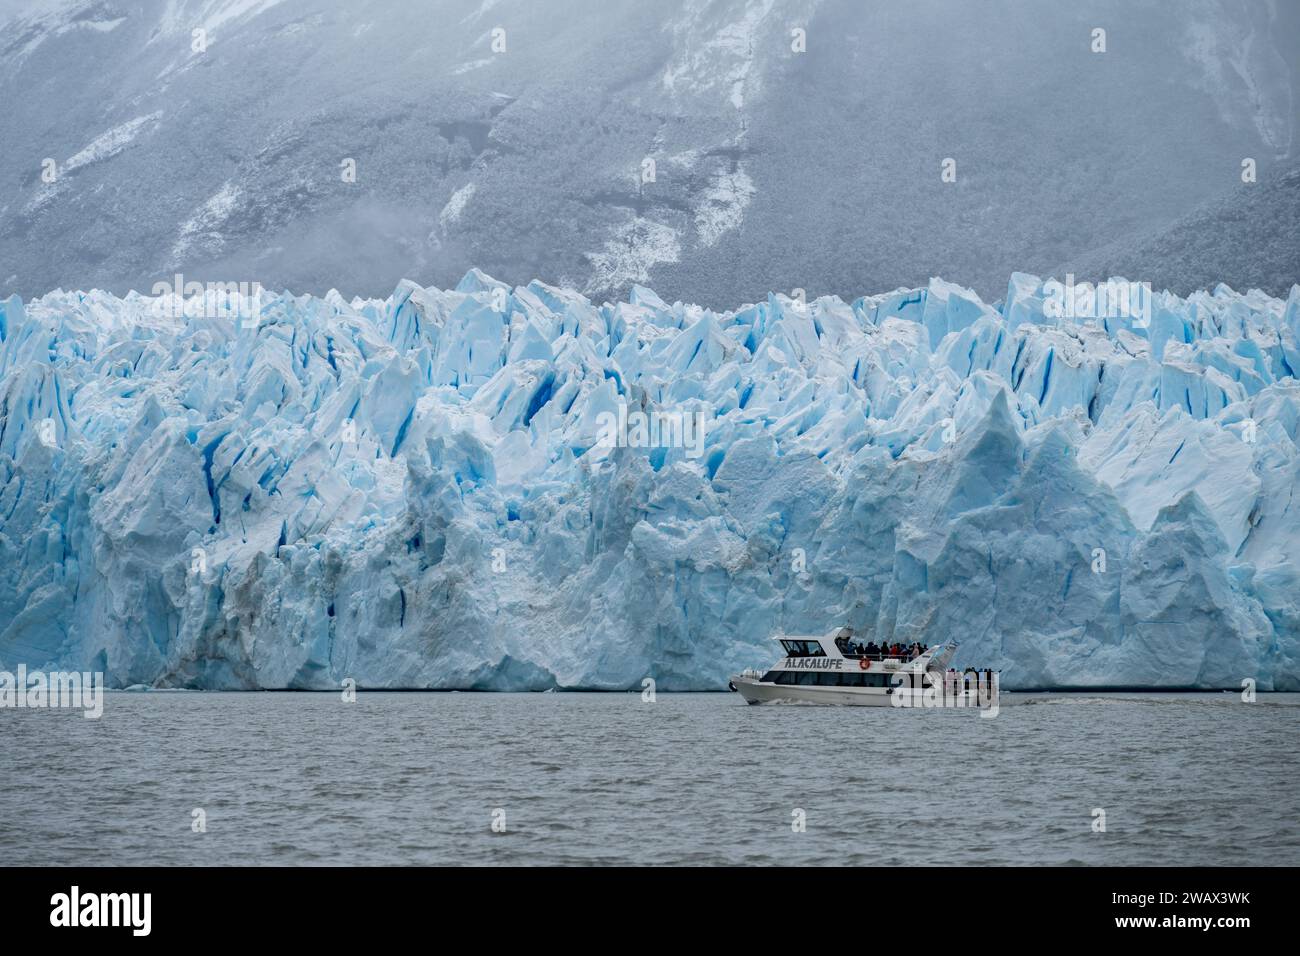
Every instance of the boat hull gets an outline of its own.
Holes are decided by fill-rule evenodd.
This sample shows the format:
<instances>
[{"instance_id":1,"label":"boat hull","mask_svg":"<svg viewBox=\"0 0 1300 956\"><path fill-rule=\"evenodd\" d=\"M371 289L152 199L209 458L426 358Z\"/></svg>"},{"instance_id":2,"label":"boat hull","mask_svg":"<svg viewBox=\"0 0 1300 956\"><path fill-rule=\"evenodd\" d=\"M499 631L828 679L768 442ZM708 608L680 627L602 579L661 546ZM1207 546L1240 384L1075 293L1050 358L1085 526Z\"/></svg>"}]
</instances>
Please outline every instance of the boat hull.
<instances>
[{"instance_id":1,"label":"boat hull","mask_svg":"<svg viewBox=\"0 0 1300 956\"><path fill-rule=\"evenodd\" d=\"M750 704L779 703L809 703L833 705L868 706L890 706L893 687L847 687L777 684L737 675L730 678L731 686Z\"/></svg>"}]
</instances>

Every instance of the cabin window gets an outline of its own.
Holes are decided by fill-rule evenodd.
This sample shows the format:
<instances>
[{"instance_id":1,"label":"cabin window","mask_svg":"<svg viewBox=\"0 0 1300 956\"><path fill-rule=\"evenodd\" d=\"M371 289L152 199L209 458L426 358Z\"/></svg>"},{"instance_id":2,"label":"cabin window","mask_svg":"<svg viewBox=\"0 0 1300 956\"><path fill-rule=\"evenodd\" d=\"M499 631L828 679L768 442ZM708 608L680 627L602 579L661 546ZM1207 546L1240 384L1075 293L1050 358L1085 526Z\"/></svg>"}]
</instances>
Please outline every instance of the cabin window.
<instances>
[{"instance_id":1,"label":"cabin window","mask_svg":"<svg viewBox=\"0 0 1300 956\"><path fill-rule=\"evenodd\" d=\"M824 650L819 642L814 640L804 640L782 639L781 643L788 657L826 657Z\"/></svg>"},{"instance_id":2,"label":"cabin window","mask_svg":"<svg viewBox=\"0 0 1300 956\"><path fill-rule=\"evenodd\" d=\"M866 673L860 671L778 670L769 670L761 680L781 685L856 687L890 687L892 682L890 674Z\"/></svg>"},{"instance_id":3,"label":"cabin window","mask_svg":"<svg viewBox=\"0 0 1300 956\"><path fill-rule=\"evenodd\" d=\"M839 686L862 687L882 687L888 684L888 674L866 673L858 671L851 672L844 672L837 675L829 675L839 678L836 682Z\"/></svg>"},{"instance_id":4,"label":"cabin window","mask_svg":"<svg viewBox=\"0 0 1300 956\"><path fill-rule=\"evenodd\" d=\"M778 671L775 677L775 683L783 685L814 686L822 682L818 679L827 675L821 672L813 671Z\"/></svg>"}]
</instances>

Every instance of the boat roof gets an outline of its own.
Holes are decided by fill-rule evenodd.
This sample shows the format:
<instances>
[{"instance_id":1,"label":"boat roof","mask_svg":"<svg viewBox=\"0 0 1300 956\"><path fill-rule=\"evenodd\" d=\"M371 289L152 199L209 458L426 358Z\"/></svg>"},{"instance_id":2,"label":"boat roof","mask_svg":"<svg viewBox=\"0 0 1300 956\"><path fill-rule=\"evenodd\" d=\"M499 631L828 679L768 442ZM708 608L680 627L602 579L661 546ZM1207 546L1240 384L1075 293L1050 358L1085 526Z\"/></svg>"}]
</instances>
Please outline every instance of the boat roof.
<instances>
[{"instance_id":1,"label":"boat roof","mask_svg":"<svg viewBox=\"0 0 1300 956\"><path fill-rule=\"evenodd\" d=\"M833 643L837 640L851 638L855 634L853 627L843 626L828 634L816 635L780 634L774 635L771 639L777 641L785 641L792 640L824 642L829 641Z\"/></svg>"}]
</instances>

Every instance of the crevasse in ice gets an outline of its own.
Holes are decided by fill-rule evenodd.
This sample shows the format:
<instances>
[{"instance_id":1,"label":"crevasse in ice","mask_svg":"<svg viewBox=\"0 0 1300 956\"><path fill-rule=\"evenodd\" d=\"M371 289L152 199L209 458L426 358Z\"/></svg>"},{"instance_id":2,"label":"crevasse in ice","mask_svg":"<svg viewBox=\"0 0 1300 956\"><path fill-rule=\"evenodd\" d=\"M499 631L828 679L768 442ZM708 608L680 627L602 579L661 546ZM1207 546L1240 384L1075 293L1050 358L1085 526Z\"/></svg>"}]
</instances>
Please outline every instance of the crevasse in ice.
<instances>
[{"instance_id":1,"label":"crevasse in ice","mask_svg":"<svg viewBox=\"0 0 1300 956\"><path fill-rule=\"evenodd\" d=\"M647 288L605 306L539 282L512 289L474 270L451 292L402 283L387 301L264 294L258 316L174 316L152 297L60 292L0 306L0 665L104 670L111 686L328 689L351 677L362 687L498 688L637 688L649 676L663 689L721 689L729 672L771 662L775 633L819 633L845 622L876 641L961 641L958 661L1003 669L1003 687L1140 686L1300 688L1300 454L1300 286L1285 301L1221 287L1182 298L1158 292L1144 317L1063 318L1040 279L1017 273L996 307L945 281L848 302L829 296L806 304L778 295L730 313L664 302ZM670 428L637 433L638 412L659 423L701 415L706 425L695 446Z\"/></svg>"}]
</instances>

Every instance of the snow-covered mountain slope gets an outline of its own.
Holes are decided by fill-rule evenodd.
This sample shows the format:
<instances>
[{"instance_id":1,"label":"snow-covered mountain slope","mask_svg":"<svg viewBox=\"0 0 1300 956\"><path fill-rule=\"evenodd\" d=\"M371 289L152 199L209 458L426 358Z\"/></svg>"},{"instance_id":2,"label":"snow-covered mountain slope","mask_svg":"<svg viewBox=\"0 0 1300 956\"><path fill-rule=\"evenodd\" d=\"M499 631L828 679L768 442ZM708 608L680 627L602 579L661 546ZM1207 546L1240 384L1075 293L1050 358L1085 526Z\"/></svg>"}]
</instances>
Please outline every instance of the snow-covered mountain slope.
<instances>
[{"instance_id":1,"label":"snow-covered mountain slope","mask_svg":"<svg viewBox=\"0 0 1300 956\"><path fill-rule=\"evenodd\" d=\"M62 288L148 289L177 270L194 279L245 279L322 295L331 286L382 297L404 276L449 286L474 265L514 284L538 277L603 298L623 298L636 282L718 309L794 287L845 296L948 276L994 300L1012 269L1047 272L1114 241L1122 248L1240 186L1243 157L1257 161L1259 193L1297 162L1300 88L1300 3L1240 0L1122 0L893 0L130 0L0 0L0 297ZM1283 219L1250 215L1228 235L1197 234L1197 260L1218 283L1252 275L1267 246L1300 262L1300 232L1250 231ZM1100 263L1187 294L1150 270L1174 271L1168 258L1116 255ZM1284 297L1294 276L1264 272L1257 287ZM955 160L955 182L941 180L944 159ZM1096 29L1106 30L1106 52L1094 52Z\"/></svg>"},{"instance_id":2,"label":"snow-covered mountain slope","mask_svg":"<svg viewBox=\"0 0 1300 956\"><path fill-rule=\"evenodd\" d=\"M1225 198L1206 203L1173 224L1143 235L1123 237L1050 270L1055 275L1075 274L1081 278L1115 275L1139 275L1154 286L1184 294L1222 282L1235 288L1288 289L1300 268L1300 165L1287 170L1279 170L1269 182L1241 186ZM1223 249L1249 250L1248 254L1225 259Z\"/></svg>"},{"instance_id":3,"label":"snow-covered mountain slope","mask_svg":"<svg viewBox=\"0 0 1300 956\"><path fill-rule=\"evenodd\" d=\"M1126 685L1300 688L1300 453L1300 286L1285 301L1221 287L1183 299L1157 293L1147 320L1052 318L1050 287L1017 273L998 308L944 281L851 302L826 297L805 305L779 295L729 313L664 302L646 288L599 308L577 293L536 283L512 289L474 270L451 292L402 283L388 300L267 296L255 317L175 317L150 297L61 292L0 304L0 664L104 669L113 685L330 688L349 676L364 686L463 688L634 687L653 676L662 688L721 688L729 670L768 662L774 632L817 632L845 622L878 640L963 641L960 659L1004 669L1006 686Z\"/></svg>"}]
</instances>

